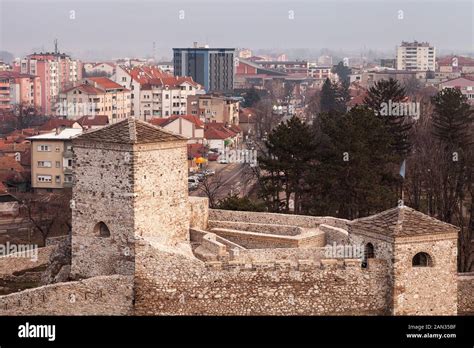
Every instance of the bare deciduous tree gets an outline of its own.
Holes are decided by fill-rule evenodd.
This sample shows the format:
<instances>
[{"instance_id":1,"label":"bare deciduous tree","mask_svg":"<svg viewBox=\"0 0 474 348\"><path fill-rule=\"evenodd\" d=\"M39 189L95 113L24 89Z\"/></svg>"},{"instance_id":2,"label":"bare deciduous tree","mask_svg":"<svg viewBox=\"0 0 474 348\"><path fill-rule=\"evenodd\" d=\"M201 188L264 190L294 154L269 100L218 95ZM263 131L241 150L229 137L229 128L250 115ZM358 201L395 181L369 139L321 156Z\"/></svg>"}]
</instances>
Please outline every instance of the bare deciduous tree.
<instances>
[{"instance_id":1,"label":"bare deciduous tree","mask_svg":"<svg viewBox=\"0 0 474 348\"><path fill-rule=\"evenodd\" d=\"M46 239L53 234L56 235L63 235L71 233L71 189L64 189L60 192L54 193L36 194L28 192L18 194L18 198L21 202L20 207L19 214L30 221L34 229L40 233L44 246L46 243Z\"/></svg>"}]
</instances>

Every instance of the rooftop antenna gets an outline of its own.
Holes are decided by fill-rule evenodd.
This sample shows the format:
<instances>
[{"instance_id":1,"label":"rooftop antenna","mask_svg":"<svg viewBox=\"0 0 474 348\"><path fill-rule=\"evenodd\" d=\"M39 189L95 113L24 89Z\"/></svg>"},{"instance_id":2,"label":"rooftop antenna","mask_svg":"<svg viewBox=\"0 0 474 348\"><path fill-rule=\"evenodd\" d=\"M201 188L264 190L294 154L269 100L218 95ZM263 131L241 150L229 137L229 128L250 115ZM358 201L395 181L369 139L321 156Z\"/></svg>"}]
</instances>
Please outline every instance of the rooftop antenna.
<instances>
[{"instance_id":1,"label":"rooftop antenna","mask_svg":"<svg viewBox=\"0 0 474 348\"><path fill-rule=\"evenodd\" d=\"M58 41L56 38L54 41L54 50L55 54L58 54Z\"/></svg>"},{"instance_id":2,"label":"rooftop antenna","mask_svg":"<svg viewBox=\"0 0 474 348\"><path fill-rule=\"evenodd\" d=\"M153 50L152 54L153 58L153 61L156 62L156 43L157 42L153 41Z\"/></svg>"}]
</instances>

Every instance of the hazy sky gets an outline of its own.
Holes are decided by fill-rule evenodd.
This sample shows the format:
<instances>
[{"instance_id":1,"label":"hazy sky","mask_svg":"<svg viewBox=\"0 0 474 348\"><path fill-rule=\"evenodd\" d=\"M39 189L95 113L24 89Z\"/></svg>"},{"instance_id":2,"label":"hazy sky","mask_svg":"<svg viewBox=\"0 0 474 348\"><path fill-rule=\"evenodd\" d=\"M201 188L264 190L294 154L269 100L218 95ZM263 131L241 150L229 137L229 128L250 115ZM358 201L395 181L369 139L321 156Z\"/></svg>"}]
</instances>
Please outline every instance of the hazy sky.
<instances>
[{"instance_id":1,"label":"hazy sky","mask_svg":"<svg viewBox=\"0 0 474 348\"><path fill-rule=\"evenodd\" d=\"M314 49L327 48L336 50L357 51L363 48L394 52L395 46L403 40L429 41L439 49L447 51L472 52L474 39L474 0L393 1L389 0L333 0L329 1L309 0L292 1L284 0L174 0L124 0L120 1L104 0L0 0L0 50L10 51L16 56L42 50L53 50L53 39L58 38L60 50L81 57L111 58L121 56L137 56L152 55L155 41L157 57L171 56L171 47L188 47L195 41L213 46L263 48L305 48ZM403 11L403 19L398 18L399 10Z\"/></svg>"}]
</instances>

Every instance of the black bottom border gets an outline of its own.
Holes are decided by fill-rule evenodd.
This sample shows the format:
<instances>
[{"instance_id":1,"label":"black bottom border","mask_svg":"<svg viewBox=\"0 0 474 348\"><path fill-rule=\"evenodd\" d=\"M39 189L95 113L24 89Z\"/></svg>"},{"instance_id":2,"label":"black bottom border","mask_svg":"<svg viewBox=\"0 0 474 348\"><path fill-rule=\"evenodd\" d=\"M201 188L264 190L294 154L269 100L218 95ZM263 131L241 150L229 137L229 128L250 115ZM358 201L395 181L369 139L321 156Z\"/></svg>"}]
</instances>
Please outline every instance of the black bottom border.
<instances>
[{"instance_id":1,"label":"black bottom border","mask_svg":"<svg viewBox=\"0 0 474 348\"><path fill-rule=\"evenodd\" d=\"M230 345L243 345L248 346L275 345L323 347L361 347L369 345L386 346L412 345L419 346L431 346L447 345L451 347L474 347L474 316L444 317L316 317L188 317L128 317L82 316L71 317L45 316L13 316L0 318L0 348L22 346L52 346L77 347L130 346L134 347L197 346L207 347L213 345L225 346ZM52 342L46 338L19 337L19 327L28 323L30 330L32 325L55 325L55 338Z\"/></svg>"}]
</instances>

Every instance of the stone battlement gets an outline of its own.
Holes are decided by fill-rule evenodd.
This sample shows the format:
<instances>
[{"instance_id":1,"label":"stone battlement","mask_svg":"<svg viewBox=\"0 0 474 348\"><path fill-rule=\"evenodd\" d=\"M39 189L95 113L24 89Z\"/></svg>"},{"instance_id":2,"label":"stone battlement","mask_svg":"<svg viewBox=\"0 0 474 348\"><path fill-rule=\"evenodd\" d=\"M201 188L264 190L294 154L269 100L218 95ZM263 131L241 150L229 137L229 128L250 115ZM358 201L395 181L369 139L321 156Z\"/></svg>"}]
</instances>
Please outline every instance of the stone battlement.
<instances>
[{"instance_id":1,"label":"stone battlement","mask_svg":"<svg viewBox=\"0 0 474 348\"><path fill-rule=\"evenodd\" d=\"M245 271L276 271L280 270L285 271L295 271L308 272L331 268L343 269L348 268L361 268L362 261L359 259L322 259L317 261L315 260L308 259L299 261L282 260L270 261L247 263L239 261L210 261L205 263L206 268L209 270ZM376 266L381 263L385 263L385 260L373 259L369 259L368 268Z\"/></svg>"}]
</instances>

